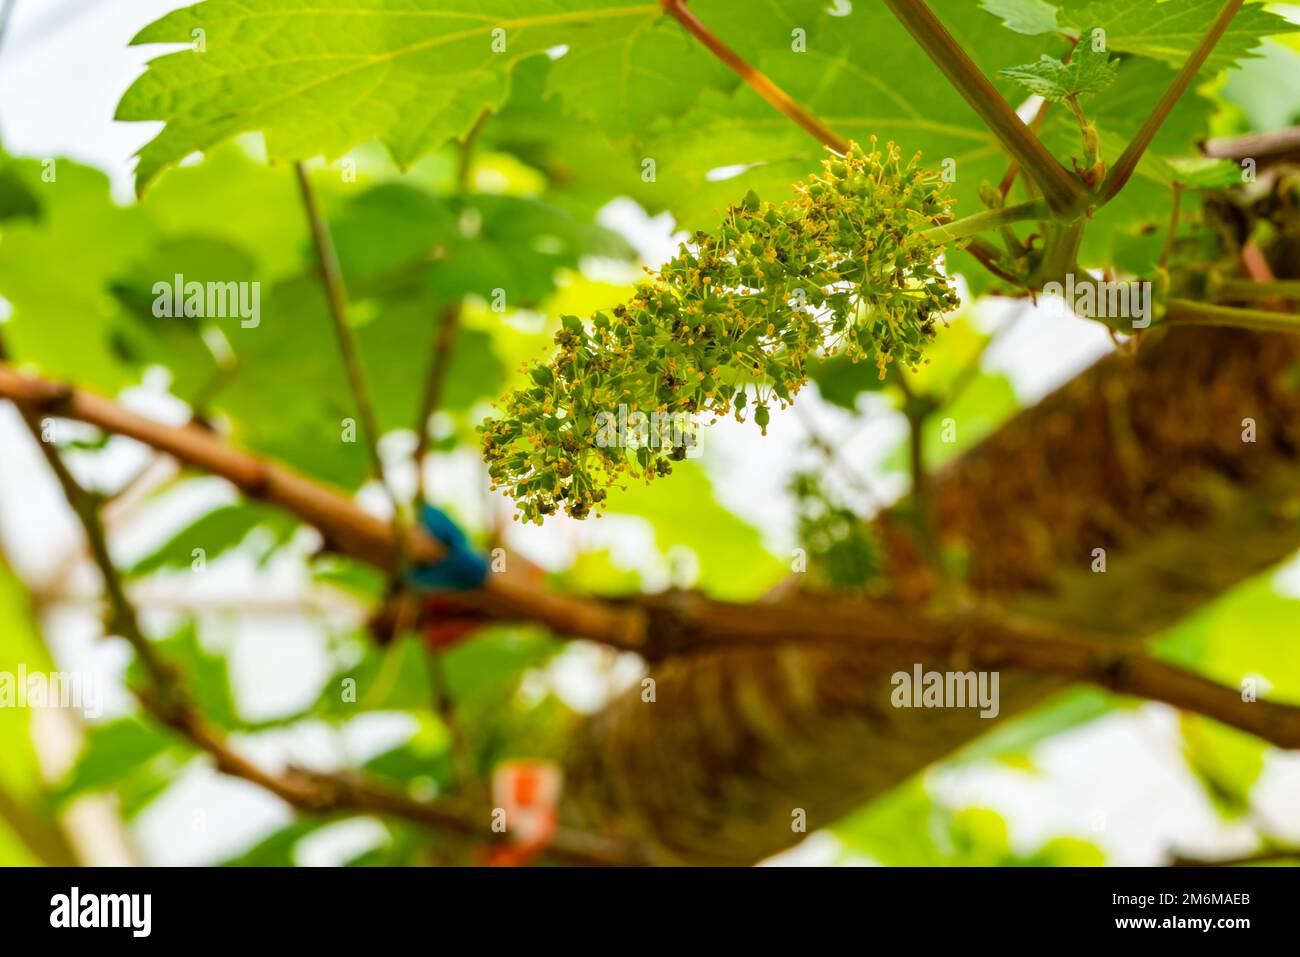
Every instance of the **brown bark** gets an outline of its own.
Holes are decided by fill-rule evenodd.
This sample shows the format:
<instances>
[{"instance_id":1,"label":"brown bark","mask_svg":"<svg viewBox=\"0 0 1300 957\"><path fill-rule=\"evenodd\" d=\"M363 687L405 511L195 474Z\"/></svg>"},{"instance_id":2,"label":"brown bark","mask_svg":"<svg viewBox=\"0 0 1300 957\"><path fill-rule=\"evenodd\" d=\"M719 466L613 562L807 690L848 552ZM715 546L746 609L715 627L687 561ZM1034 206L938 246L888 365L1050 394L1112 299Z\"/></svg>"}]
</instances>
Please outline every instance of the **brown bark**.
<instances>
[{"instance_id":1,"label":"brown bark","mask_svg":"<svg viewBox=\"0 0 1300 957\"><path fill-rule=\"evenodd\" d=\"M1151 335L1135 355L1112 354L1012 421L936 477L929 492L943 548L964 554L966 597L984 607L1134 642L1175 622L1229 587L1279 562L1300 545L1300 337L1225 329L1191 329ZM971 709L897 710L890 705L889 674L917 662L945 671L943 659L882 648L878 655L787 647L727 650L655 664L655 702L646 704L635 687L589 721L569 762L569 785L577 816L597 818L656 841L679 860L702 863L749 863L792 845L803 836L790 828L794 809L806 811L809 830L826 825L991 727ZM920 604L934 585L892 516L880 522L892 549L890 578L896 598ZM1000 721L1062 687L1058 681L1004 672ZM1106 548L1107 572L1091 571L1094 548ZM1257 442L1241 439L1245 418L1256 420Z\"/></svg>"}]
</instances>

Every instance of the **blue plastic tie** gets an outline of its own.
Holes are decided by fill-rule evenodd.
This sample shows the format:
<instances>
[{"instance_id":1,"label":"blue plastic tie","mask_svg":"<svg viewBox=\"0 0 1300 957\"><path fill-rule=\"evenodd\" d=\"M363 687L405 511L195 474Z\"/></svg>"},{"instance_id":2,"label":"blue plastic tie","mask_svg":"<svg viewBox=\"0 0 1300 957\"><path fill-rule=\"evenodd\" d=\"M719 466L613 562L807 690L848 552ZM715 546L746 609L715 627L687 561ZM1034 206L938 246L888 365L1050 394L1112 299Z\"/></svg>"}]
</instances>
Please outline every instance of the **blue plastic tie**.
<instances>
[{"instance_id":1,"label":"blue plastic tie","mask_svg":"<svg viewBox=\"0 0 1300 957\"><path fill-rule=\"evenodd\" d=\"M461 528L444 512L426 503L421 508L421 524L429 533L446 547L447 553L442 560L416 568L409 576L411 582L421 588L431 590L452 590L467 591L481 587L487 577L489 569L486 559L471 548Z\"/></svg>"}]
</instances>

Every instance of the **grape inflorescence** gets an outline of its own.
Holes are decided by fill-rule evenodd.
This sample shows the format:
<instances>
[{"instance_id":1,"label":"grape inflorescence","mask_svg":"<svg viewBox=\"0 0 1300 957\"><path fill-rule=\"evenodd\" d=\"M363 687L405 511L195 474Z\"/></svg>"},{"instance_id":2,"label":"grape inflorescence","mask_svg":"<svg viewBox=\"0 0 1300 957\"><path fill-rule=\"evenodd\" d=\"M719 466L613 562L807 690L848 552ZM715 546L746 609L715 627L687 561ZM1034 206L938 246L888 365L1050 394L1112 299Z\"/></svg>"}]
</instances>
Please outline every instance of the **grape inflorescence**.
<instances>
[{"instance_id":1,"label":"grape inflorescence","mask_svg":"<svg viewBox=\"0 0 1300 957\"><path fill-rule=\"evenodd\" d=\"M628 409L645 416L682 416L694 421L731 414L752 420L765 432L773 405L786 405L808 381L809 360L838 354L873 364L882 379L892 365L918 366L943 314L958 305L955 288L936 262L942 249L922 232L950 218L947 183L921 167L919 154L905 162L893 142L878 150L873 137L868 149L855 144L823 161L823 171L795 187L795 196L779 206L761 202L752 191L729 210L715 235L698 231L676 256L638 285L630 301L590 317L563 316L552 359L528 367L529 384L502 397L499 416L483 424L484 451L494 488L504 488L517 502L521 519L538 523L561 508L579 519L600 508L609 487L627 478L650 480L671 472L671 462L685 457L686 446L644 429L617 432L617 441L608 441L611 420L625 421Z\"/></svg>"}]
</instances>

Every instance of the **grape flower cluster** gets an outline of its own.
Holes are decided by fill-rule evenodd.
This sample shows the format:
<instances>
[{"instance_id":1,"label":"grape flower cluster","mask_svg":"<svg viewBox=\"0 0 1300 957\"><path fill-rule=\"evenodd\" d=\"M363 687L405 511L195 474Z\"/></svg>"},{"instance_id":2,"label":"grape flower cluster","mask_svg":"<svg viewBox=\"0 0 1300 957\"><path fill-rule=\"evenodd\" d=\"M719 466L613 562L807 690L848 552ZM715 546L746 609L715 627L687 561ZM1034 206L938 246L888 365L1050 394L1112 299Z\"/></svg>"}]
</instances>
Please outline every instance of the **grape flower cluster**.
<instances>
[{"instance_id":1,"label":"grape flower cluster","mask_svg":"<svg viewBox=\"0 0 1300 957\"><path fill-rule=\"evenodd\" d=\"M778 206L761 202L752 191L728 212L714 235L698 231L676 256L637 285L630 301L584 320L564 315L552 359L526 368L530 383L502 397L498 415L482 425L484 453L493 487L504 489L516 501L521 519L538 523L561 508L578 519L601 507L608 488L627 479L649 480L670 473L672 461L685 458L688 442L664 441L658 430L609 428L629 415L686 417L692 422L734 413L738 421L750 417L765 433L773 404L786 405L807 382L809 360L838 354L873 364L881 379L894 362L915 368L935 334L937 320L958 304L954 287L936 263L941 250L923 231L950 218L947 184L920 166L919 153L906 163L893 142L878 150L873 136L869 149L855 144L823 161L823 171L795 187L795 197Z\"/></svg>"}]
</instances>

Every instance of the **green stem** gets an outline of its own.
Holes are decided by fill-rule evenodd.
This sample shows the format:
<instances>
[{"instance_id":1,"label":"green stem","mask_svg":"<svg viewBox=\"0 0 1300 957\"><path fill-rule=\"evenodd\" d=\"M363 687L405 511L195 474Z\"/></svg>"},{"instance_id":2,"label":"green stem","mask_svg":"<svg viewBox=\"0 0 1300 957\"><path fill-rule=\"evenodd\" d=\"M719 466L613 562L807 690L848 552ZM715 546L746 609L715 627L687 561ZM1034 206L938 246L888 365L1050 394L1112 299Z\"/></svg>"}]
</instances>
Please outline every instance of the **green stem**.
<instances>
[{"instance_id":1,"label":"green stem","mask_svg":"<svg viewBox=\"0 0 1300 957\"><path fill-rule=\"evenodd\" d=\"M675 19L704 46L740 77L765 100L792 121L827 146L839 153L847 152L849 143L818 118L804 108L768 77L749 63L724 43L687 8L685 0L661 0L665 13Z\"/></svg>"},{"instance_id":2,"label":"green stem","mask_svg":"<svg viewBox=\"0 0 1300 957\"><path fill-rule=\"evenodd\" d=\"M1078 271L1077 260L1084 228L1084 219L1069 223L1050 223L1047 228L1044 252L1036 270L1031 278L1030 285L1040 288L1048 282L1063 280L1067 273Z\"/></svg>"},{"instance_id":3,"label":"green stem","mask_svg":"<svg viewBox=\"0 0 1300 957\"><path fill-rule=\"evenodd\" d=\"M300 162L294 165L305 212L311 232L321 280L327 298L328 312L365 435L367 448L377 477L383 480L383 465L378 449L379 431L358 348L348 320L348 299L337 255L328 227L322 214L304 164Z\"/></svg>"},{"instance_id":4,"label":"green stem","mask_svg":"<svg viewBox=\"0 0 1300 957\"><path fill-rule=\"evenodd\" d=\"M34 410L19 406L19 411L29 431L63 491L71 509L83 528L91 556L100 572L111 615L110 630L127 641L140 661L151 683L150 692L159 716L166 720L185 707L183 692L176 686L174 673L158 653L155 646L146 636L120 575L112 561L100 512L101 498L82 487L72 474L54 445L44 440L40 417Z\"/></svg>"},{"instance_id":5,"label":"green stem","mask_svg":"<svg viewBox=\"0 0 1300 957\"><path fill-rule=\"evenodd\" d=\"M1217 326L1239 328L1268 332L1273 331L1300 333L1300 315L1201 303L1182 299L1169 299L1166 312L1160 322L1165 325L1188 326Z\"/></svg>"},{"instance_id":6,"label":"green stem","mask_svg":"<svg viewBox=\"0 0 1300 957\"><path fill-rule=\"evenodd\" d=\"M1226 298L1257 299L1280 298L1300 301L1300 280L1255 281L1251 280L1226 280L1219 287L1220 294Z\"/></svg>"},{"instance_id":7,"label":"green stem","mask_svg":"<svg viewBox=\"0 0 1300 957\"><path fill-rule=\"evenodd\" d=\"M921 235L937 243L945 243L966 238L1016 222L1047 218L1051 214L1046 203L1039 200L1032 200L1010 206L982 211L946 224L922 231Z\"/></svg>"},{"instance_id":8,"label":"green stem","mask_svg":"<svg viewBox=\"0 0 1300 957\"><path fill-rule=\"evenodd\" d=\"M417 497L423 501L428 500L430 491L427 480L425 462L430 442L431 419L437 411L443 395L459 330L462 302L458 299L441 310L437 331L433 337L427 373L424 378L425 385L416 423L417 444L412 456L418 476ZM463 195L468 191L474 150L478 137L491 113L485 108L458 147L456 182L458 192Z\"/></svg>"},{"instance_id":9,"label":"green stem","mask_svg":"<svg viewBox=\"0 0 1300 957\"><path fill-rule=\"evenodd\" d=\"M1057 213L1071 213L1080 209L1088 197L1082 185L1056 160L933 13L923 0L883 0L891 11L955 88L1042 191L1053 211Z\"/></svg>"},{"instance_id":10,"label":"green stem","mask_svg":"<svg viewBox=\"0 0 1300 957\"><path fill-rule=\"evenodd\" d=\"M405 572L405 562L401 504L387 479L378 444L380 435L376 413L366 381L360 353L348 319L348 298L336 251L326 222L322 214L304 164L298 161L295 170L305 211L311 231L321 279L327 297L328 311L361 423L375 476L386 491L394 512L393 521L399 547L394 575L399 577Z\"/></svg>"},{"instance_id":11,"label":"green stem","mask_svg":"<svg viewBox=\"0 0 1300 957\"><path fill-rule=\"evenodd\" d=\"M1182 184L1175 182L1172 186L1173 198L1169 225L1159 263L1160 269L1165 269L1175 241L1181 210L1181 200L1183 189Z\"/></svg>"},{"instance_id":12,"label":"green stem","mask_svg":"<svg viewBox=\"0 0 1300 957\"><path fill-rule=\"evenodd\" d=\"M988 271L992 274L1016 287L1022 287L1024 278L1016 275L1004 263L1001 251L993 244L978 238L974 238L965 246L965 251L974 258Z\"/></svg>"},{"instance_id":13,"label":"green stem","mask_svg":"<svg viewBox=\"0 0 1300 957\"><path fill-rule=\"evenodd\" d=\"M1101 157L1100 142L1096 127L1088 119L1078 101L1077 95L1070 95L1066 101L1075 118L1080 132L1083 157L1082 169L1084 182L1091 186L1095 186L1101 181L1104 170L1104 164Z\"/></svg>"},{"instance_id":14,"label":"green stem","mask_svg":"<svg viewBox=\"0 0 1300 957\"><path fill-rule=\"evenodd\" d=\"M1244 3L1244 0L1227 0L1217 17L1134 137L1106 176L1099 191L1102 202L1107 202L1120 192L1135 170L1141 158L1164 122L1194 80L1211 53Z\"/></svg>"}]
</instances>

